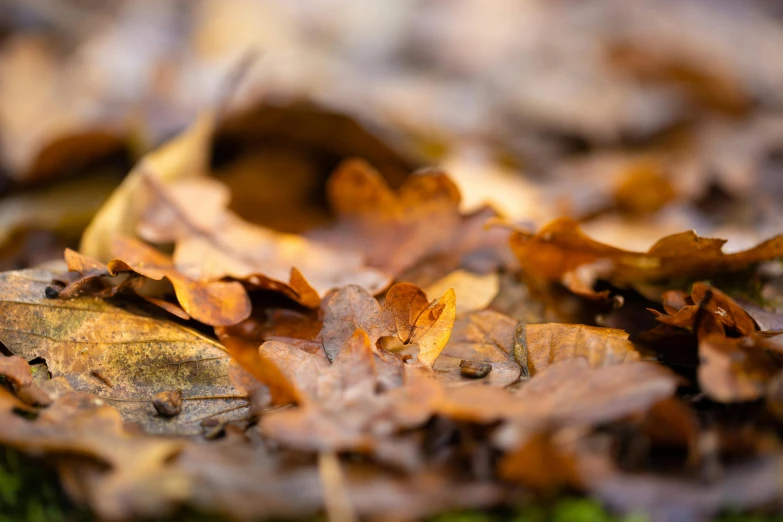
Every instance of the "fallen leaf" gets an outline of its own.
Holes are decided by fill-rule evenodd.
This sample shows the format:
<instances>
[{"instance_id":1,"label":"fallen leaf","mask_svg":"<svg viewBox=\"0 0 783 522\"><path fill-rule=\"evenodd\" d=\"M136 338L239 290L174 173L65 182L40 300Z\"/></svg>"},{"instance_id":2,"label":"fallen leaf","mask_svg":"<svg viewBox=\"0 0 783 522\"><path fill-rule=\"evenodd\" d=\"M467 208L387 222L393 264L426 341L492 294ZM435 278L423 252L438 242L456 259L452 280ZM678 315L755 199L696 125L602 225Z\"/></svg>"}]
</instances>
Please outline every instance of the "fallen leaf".
<instances>
[{"instance_id":1,"label":"fallen leaf","mask_svg":"<svg viewBox=\"0 0 783 522\"><path fill-rule=\"evenodd\" d=\"M443 172L427 171L414 174L406 179L398 190L392 190L380 174L366 162L355 158L342 163L327 182L327 198L337 217L337 223L331 228L313 232L310 236L325 243L362 252L367 256L370 265L392 274L398 274L426 256L445 251L454 243L461 223L459 209L460 195L456 186Z\"/></svg>"},{"instance_id":2,"label":"fallen leaf","mask_svg":"<svg viewBox=\"0 0 783 522\"><path fill-rule=\"evenodd\" d=\"M699 311L698 323L696 328L700 362L698 370L698 379L701 387L710 398L722 402L735 402L756 400L766 393L767 385L781 366L768 352L758 346L749 338L727 338L719 313L707 312L706 308Z\"/></svg>"},{"instance_id":3,"label":"fallen leaf","mask_svg":"<svg viewBox=\"0 0 783 522\"><path fill-rule=\"evenodd\" d=\"M439 380L445 384L468 384L473 383L504 387L520 379L521 368L514 356L515 336L517 321L491 310L485 310L458 315L448 341L433 367ZM463 361L469 363L488 364L492 370L484 377L477 380L465 377L461 369Z\"/></svg>"},{"instance_id":4,"label":"fallen leaf","mask_svg":"<svg viewBox=\"0 0 783 522\"><path fill-rule=\"evenodd\" d=\"M518 447L530 437L544 430L587 427L609 422L636 413L643 412L658 402L673 395L678 385L678 377L665 367L647 362L636 362L592 368L585 358L570 358L554 364L534 376L515 393L516 399L525 405L525 409L509 416L511 422L499 430L494 439L498 446L511 450Z\"/></svg>"},{"instance_id":5,"label":"fallen leaf","mask_svg":"<svg viewBox=\"0 0 783 522\"><path fill-rule=\"evenodd\" d=\"M556 362L577 357L586 359L592 368L639 360L639 354L635 349L633 343L629 341L627 332L617 329L566 324L549 323L547 324L530 324L525 326L526 360L519 362L529 369L530 374L534 375Z\"/></svg>"},{"instance_id":6,"label":"fallen leaf","mask_svg":"<svg viewBox=\"0 0 783 522\"><path fill-rule=\"evenodd\" d=\"M688 301L676 291L665 292L663 296L663 304L669 315L662 314L654 310L648 309L655 315L657 320L665 324L685 328L693 327L699 310L701 306L714 315L727 327L744 336L750 335L757 330L756 323L752 317L730 297L715 287L699 281L693 285L690 301ZM709 299L705 300L706 295L710 295Z\"/></svg>"},{"instance_id":7,"label":"fallen leaf","mask_svg":"<svg viewBox=\"0 0 783 522\"><path fill-rule=\"evenodd\" d=\"M445 294L430 304L426 309L421 312L413 326L410 343L419 345L418 362L427 367L432 368L436 360L447 343L456 317L456 296L453 289L448 289Z\"/></svg>"},{"instance_id":8,"label":"fallen leaf","mask_svg":"<svg viewBox=\"0 0 783 522\"><path fill-rule=\"evenodd\" d=\"M130 287L143 298L184 319L192 318L212 326L224 326L238 323L246 319L251 313L250 301L242 285L237 282L197 282L177 271L169 257L137 240L123 236L114 238L110 243L113 259L106 265L67 249L64 255L70 271L80 272L83 276L71 282L59 292L59 297L67 298L90 293L86 286L98 279L125 273L133 273L155 281L166 279L170 282L181 307L181 311L176 305L142 291L144 282L127 279L108 289L109 295ZM93 294L102 295L106 293L101 285L94 285Z\"/></svg>"},{"instance_id":9,"label":"fallen leaf","mask_svg":"<svg viewBox=\"0 0 783 522\"><path fill-rule=\"evenodd\" d=\"M376 299L360 286L350 285L339 289L327 297L325 301L324 321L322 333L324 349L330 360L334 361L339 351L357 329L361 329L368 334L373 345L382 336L394 335L394 330L389 329L388 321L383 319L380 306ZM404 310L400 307L401 314Z\"/></svg>"},{"instance_id":10,"label":"fallen leaf","mask_svg":"<svg viewBox=\"0 0 783 522\"><path fill-rule=\"evenodd\" d=\"M409 343L416 320L429 305L429 301L424 291L415 285L403 282L391 287L385 297L383 308L383 314L384 326L387 332L397 332L398 339L404 344Z\"/></svg>"},{"instance_id":11,"label":"fallen leaf","mask_svg":"<svg viewBox=\"0 0 783 522\"><path fill-rule=\"evenodd\" d=\"M199 179L165 185L148 176L141 179L148 190L149 201L138 228L140 235L154 242L175 242L174 265L183 273L196 280L209 281L230 277L259 287L279 291L308 307L317 307L322 296L330 289L357 283L375 295L388 286L389 276L365 265L363 256L316 243L298 235L278 233L243 221L223 207L224 201L214 195L224 190L216 179Z\"/></svg>"},{"instance_id":12,"label":"fallen leaf","mask_svg":"<svg viewBox=\"0 0 783 522\"><path fill-rule=\"evenodd\" d=\"M66 390L49 408L38 411L34 419L30 420L12 412L13 406L0 391L0 442L21 450L52 455L70 456L69 469L95 469L95 460L102 464L96 474L95 488L89 506L104 517L122 518L128 515L126 501L129 491L143 483L171 494L171 479L179 479L180 488L187 485L182 476L174 477L166 469L166 465L185 445L185 441L166 438L132 435L124 429L123 418L119 412L94 395ZM164 504L149 503L147 509L156 512L173 502L169 497ZM144 512L144 506L135 506L140 512ZM81 457L90 457L86 463Z\"/></svg>"},{"instance_id":13,"label":"fallen leaf","mask_svg":"<svg viewBox=\"0 0 783 522\"><path fill-rule=\"evenodd\" d=\"M45 271L30 270L0 274L0 341L12 352L29 361L40 357L44 359L53 377L64 376L76 390L92 393L121 411L125 419L139 423L152 433L198 434L201 430L196 421L206 417L221 415L226 410L229 419L236 417L245 401L229 382L227 372L229 356L219 344L189 329L167 321L138 314L93 298L55 300L44 298L44 290L51 280L52 274ZM182 388L185 404L182 414L171 419L164 419L153 414L152 397L159 391Z\"/></svg>"},{"instance_id":14,"label":"fallen leaf","mask_svg":"<svg viewBox=\"0 0 783 522\"><path fill-rule=\"evenodd\" d=\"M560 282L581 295L591 296L593 284L597 279L603 279L620 288L663 282L670 279L702 279L715 274L736 272L752 264L783 256L783 237L774 237L748 250L725 255L721 250L725 240L698 237L694 232L685 232L662 238L645 253L630 252L595 241L584 234L575 220L562 218L549 223L535 234L518 229L511 235L510 244L519 261L523 271L533 277L552 282Z\"/></svg>"}]
</instances>

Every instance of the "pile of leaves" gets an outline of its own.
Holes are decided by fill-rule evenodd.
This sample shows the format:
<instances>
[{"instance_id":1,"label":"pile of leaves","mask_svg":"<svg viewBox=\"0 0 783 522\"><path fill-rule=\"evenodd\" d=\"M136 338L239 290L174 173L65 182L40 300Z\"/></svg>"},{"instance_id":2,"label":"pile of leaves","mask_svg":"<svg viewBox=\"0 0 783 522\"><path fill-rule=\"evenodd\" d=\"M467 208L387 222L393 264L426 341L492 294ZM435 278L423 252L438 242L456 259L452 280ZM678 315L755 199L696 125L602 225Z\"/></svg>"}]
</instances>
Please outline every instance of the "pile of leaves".
<instances>
[{"instance_id":1,"label":"pile of leaves","mask_svg":"<svg viewBox=\"0 0 783 522\"><path fill-rule=\"evenodd\" d=\"M299 10L280 2L128 0L114 3L66 1L61 9L44 2L13 2L0 15L0 409L0 445L40 458L55 468L67 497L100 520L130 520L200 512L240 520L325 514L331 521L418 519L465 509L504 512L575 494L621 515L642 513L655 522L703 520L723 512L780 512L783 489L783 266L783 185L780 180L783 127L780 11L763 3L715 8L697 0L621 2L411 2L383 4L360 24L328 2ZM262 51L257 68L247 64L248 47Z\"/></svg>"},{"instance_id":2,"label":"pile of leaves","mask_svg":"<svg viewBox=\"0 0 783 522\"><path fill-rule=\"evenodd\" d=\"M241 519L326 513L334 520L389 517L414 519L455 509L512 506L565 491L590 493L616 511L643 511L660 520L699 519L729 508L773 507L781 492L781 445L778 432L783 411L782 317L751 302L734 300L720 285L750 271L760 286L774 279L774 269L758 265L783 256L783 237L776 237L741 252L723 253L723 241L686 232L662 238L646 252L627 251L590 239L573 219L561 218L535 232L514 225L489 207L466 214L460 210L460 189L438 169L414 172L395 190L367 161L347 160L327 179L326 196L335 220L301 234L282 233L248 222L228 208L228 189L208 173L207 156L216 118L208 112L180 136L143 158L100 210L83 235L79 251L67 249L61 264L0 274L0 376L0 442L54 462L68 496L105 520L164 516L186 507Z\"/></svg>"}]
</instances>

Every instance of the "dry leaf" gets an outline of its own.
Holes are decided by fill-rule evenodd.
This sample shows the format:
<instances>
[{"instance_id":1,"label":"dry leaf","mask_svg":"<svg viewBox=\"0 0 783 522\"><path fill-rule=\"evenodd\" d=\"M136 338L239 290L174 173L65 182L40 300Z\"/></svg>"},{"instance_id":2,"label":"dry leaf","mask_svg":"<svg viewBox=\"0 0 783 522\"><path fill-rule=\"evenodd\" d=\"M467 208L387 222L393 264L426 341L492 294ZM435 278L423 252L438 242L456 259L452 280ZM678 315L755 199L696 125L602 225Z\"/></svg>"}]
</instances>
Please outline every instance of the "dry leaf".
<instances>
[{"instance_id":1,"label":"dry leaf","mask_svg":"<svg viewBox=\"0 0 783 522\"><path fill-rule=\"evenodd\" d=\"M317 307L321 297L330 289L356 283L375 295L388 286L390 278L377 270L367 267L362 256L318 244L299 235L278 233L243 221L224 207L225 200L214 195L224 190L218 180L202 179L165 185L148 176L141 179L148 189L149 200L138 228L140 235L152 241L161 242L175 242L174 263L181 272L196 280L208 281L231 277L259 287L279 291L308 307Z\"/></svg>"},{"instance_id":2,"label":"dry leaf","mask_svg":"<svg viewBox=\"0 0 783 522\"><path fill-rule=\"evenodd\" d=\"M735 402L756 400L766 393L767 385L780 368L780 364L767 352L748 338L731 338L727 337L719 314L702 309L699 313L698 323L696 330L698 340L700 364L698 370L698 379L701 387L710 398L722 402Z\"/></svg>"},{"instance_id":3,"label":"dry leaf","mask_svg":"<svg viewBox=\"0 0 783 522\"><path fill-rule=\"evenodd\" d=\"M456 296L453 289L448 289L445 294L430 304L426 309L421 312L413 326L410 342L419 346L418 362L426 367L432 368L436 360L447 343L456 317Z\"/></svg>"},{"instance_id":4,"label":"dry leaf","mask_svg":"<svg viewBox=\"0 0 783 522\"><path fill-rule=\"evenodd\" d=\"M547 281L560 282L581 295L599 295L592 292L593 283L598 279L603 279L620 288L662 282L673 278L702 279L718 273L736 272L752 264L783 256L783 237L772 238L749 250L725 255L721 250L725 240L698 237L694 232L685 232L662 238L645 253L630 252L595 241L584 234L575 220L562 218L550 223L535 234L520 230L511 235L510 244L519 261L523 271L533 277Z\"/></svg>"},{"instance_id":5,"label":"dry leaf","mask_svg":"<svg viewBox=\"0 0 783 522\"><path fill-rule=\"evenodd\" d=\"M385 330L389 332L397 332L398 339L404 344L409 343L416 320L419 316L430 304L424 291L415 285L403 282L396 284L390 288L385 297L383 308L383 318Z\"/></svg>"},{"instance_id":6,"label":"dry leaf","mask_svg":"<svg viewBox=\"0 0 783 522\"><path fill-rule=\"evenodd\" d=\"M730 297L718 289L705 283L699 282L693 285L690 301L688 301L677 291L665 292L663 296L665 309L670 315L665 315L651 309L657 320L665 324L686 328L694 326L700 307L715 315L724 326L744 336L752 335L757 329L754 319ZM709 295L709 299L704 298Z\"/></svg>"},{"instance_id":7,"label":"dry leaf","mask_svg":"<svg viewBox=\"0 0 783 522\"><path fill-rule=\"evenodd\" d=\"M357 329L361 329L368 334L372 343L377 342L380 337L394 335L394 330L389 330L387 323L383 318L380 306L374 297L361 287L354 285L350 285L341 288L330 294L325 301L324 322L322 333L323 343L325 352L331 361L334 361L342 346L347 342Z\"/></svg>"},{"instance_id":8,"label":"dry leaf","mask_svg":"<svg viewBox=\"0 0 783 522\"><path fill-rule=\"evenodd\" d=\"M489 310L458 315L448 342L433 367L439 380L445 384L464 384L477 383L503 387L517 381L520 376L521 368L514 356L515 336L517 322L506 316ZM487 376L478 380L466 378L460 369L463 361L480 363L490 365L491 370Z\"/></svg>"},{"instance_id":9,"label":"dry leaf","mask_svg":"<svg viewBox=\"0 0 783 522\"><path fill-rule=\"evenodd\" d=\"M342 163L327 182L327 197L337 217L337 224L332 228L318 231L310 236L331 245L335 245L364 253L368 258L370 265L392 274L397 274L410 267L419 260L433 254L446 251L457 239L456 234L460 228L461 218L458 210L460 198L458 187L442 172L421 172L408 177L397 191L393 191L379 173L363 160L353 159Z\"/></svg>"},{"instance_id":10,"label":"dry leaf","mask_svg":"<svg viewBox=\"0 0 783 522\"><path fill-rule=\"evenodd\" d=\"M47 299L43 292L53 276L50 272L30 270L4 273L0 278L0 339L9 350L29 361L40 357L44 359L53 377L64 376L75 389L96 395L122 412L125 419L140 423L148 432L192 434L200 433L200 427L193 421L227 412L228 417L236 417L245 401L229 382L227 372L229 357L219 344L189 329L164 320L144 316L92 298L71 299L66 301ZM154 414L151 399L157 392L178 388L183 390L185 404L182 414L172 419L163 419Z\"/></svg>"},{"instance_id":11,"label":"dry leaf","mask_svg":"<svg viewBox=\"0 0 783 522\"><path fill-rule=\"evenodd\" d=\"M639 360L639 355L634 346L628 339L628 332L617 329L566 324L549 323L529 325L525 327L526 353L526 360L519 363L526 365L532 376L556 362L577 357L586 359L592 368Z\"/></svg>"}]
</instances>

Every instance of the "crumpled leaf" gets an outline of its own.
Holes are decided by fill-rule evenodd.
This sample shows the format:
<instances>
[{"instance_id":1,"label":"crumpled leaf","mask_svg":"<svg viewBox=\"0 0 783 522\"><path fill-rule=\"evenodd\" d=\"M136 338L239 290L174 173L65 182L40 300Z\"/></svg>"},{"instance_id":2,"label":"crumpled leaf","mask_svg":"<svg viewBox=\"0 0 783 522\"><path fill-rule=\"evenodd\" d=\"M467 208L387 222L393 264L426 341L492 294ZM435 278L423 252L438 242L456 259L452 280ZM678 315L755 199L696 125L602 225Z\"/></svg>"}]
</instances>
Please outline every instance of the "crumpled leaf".
<instances>
[{"instance_id":1,"label":"crumpled leaf","mask_svg":"<svg viewBox=\"0 0 783 522\"><path fill-rule=\"evenodd\" d=\"M137 207L144 190L141 179L145 176L153 176L162 181L169 182L179 179L203 175L207 169L209 145L214 126L214 114L206 112L186 131L160 148L146 155L136 166L98 211L83 233L79 250L85 255L101 261L108 261L111 257L110 241L117 235L133 236L139 216Z\"/></svg>"},{"instance_id":2,"label":"crumpled leaf","mask_svg":"<svg viewBox=\"0 0 783 522\"><path fill-rule=\"evenodd\" d=\"M726 240L699 237L692 231L676 234L662 238L645 253L630 252L595 241L582 232L577 221L567 218L560 218L548 224L535 234L517 229L510 238L510 244L520 263L522 270L532 277L551 282L560 282L576 293L587 296L600 297L607 294L593 292L593 283L598 279L603 279L620 288L632 287L661 282L672 278L701 279L715 274L735 272L755 263L783 256L783 236L776 236L748 250L729 254L722 253L722 247Z\"/></svg>"},{"instance_id":3,"label":"crumpled leaf","mask_svg":"<svg viewBox=\"0 0 783 522\"><path fill-rule=\"evenodd\" d=\"M693 286L690 298L678 291L668 291L663 294L663 305L669 316L652 309L648 309L655 315L657 320L665 324L685 328L694 327L700 307L715 315L724 326L744 336L750 335L757 330L754 319L730 297L718 289L708 284L701 282L696 282ZM709 292L710 298L705 300Z\"/></svg>"},{"instance_id":4,"label":"crumpled leaf","mask_svg":"<svg viewBox=\"0 0 783 522\"><path fill-rule=\"evenodd\" d=\"M70 297L83 293L84 286L92 279L105 276L114 276L124 273L134 273L152 280L159 281L165 278L170 282L185 315L179 314L172 304L147 294L141 294L146 299L181 317L192 318L212 326L223 326L235 324L247 319L251 312L251 306L249 297L240 283L215 281L209 282L201 282L193 280L177 271L169 257L141 242L132 238L119 236L111 240L110 247L114 258L106 265L67 250L65 255L69 270L81 272L83 277L74 281L60 291L60 297ZM121 287L133 283L126 280L110 290L112 294Z\"/></svg>"},{"instance_id":5,"label":"crumpled leaf","mask_svg":"<svg viewBox=\"0 0 783 522\"><path fill-rule=\"evenodd\" d=\"M333 361L343 346L358 328L369 334L370 340L373 344L381 337L395 334L383 318L380 306L376 299L362 287L355 285L348 285L333 292L325 302L324 321L322 332L323 344L326 355Z\"/></svg>"},{"instance_id":6,"label":"crumpled leaf","mask_svg":"<svg viewBox=\"0 0 783 522\"><path fill-rule=\"evenodd\" d=\"M218 180L204 178L180 183L162 184L150 176L141 180L147 188L149 200L137 229L142 237L155 242L175 242L174 263L178 270L196 280L209 281L230 277L259 287L279 291L308 307L317 307L321 298L329 289L357 283L375 295L388 286L389 276L365 265L363 255L334 249L330 246L318 244L299 235L279 233L245 222L225 208L224 189Z\"/></svg>"},{"instance_id":7,"label":"crumpled leaf","mask_svg":"<svg viewBox=\"0 0 783 522\"><path fill-rule=\"evenodd\" d=\"M126 420L136 422L152 433L198 434L201 429L196 421L226 412L229 418L237 417L245 401L230 383L227 373L229 356L219 344L189 329L167 321L138 314L96 299L88 298L65 300L47 299L43 292L53 275L39 269L0 274L0 341L15 354L29 361L40 357L44 359L53 377L64 376L76 390L93 393L120 410ZM182 414L169 420L154 414L151 398L159 391L182 388L185 402Z\"/></svg>"},{"instance_id":8,"label":"crumpled leaf","mask_svg":"<svg viewBox=\"0 0 783 522\"><path fill-rule=\"evenodd\" d=\"M530 324L525 326L525 338L526 346L523 354L518 356L519 363L528 368L532 376L556 362L577 357L586 359L592 368L639 360L639 354L635 349L633 343L628 340L628 333L618 329L567 324L549 323L545 324Z\"/></svg>"},{"instance_id":9,"label":"crumpled leaf","mask_svg":"<svg viewBox=\"0 0 783 522\"><path fill-rule=\"evenodd\" d=\"M748 338L728 338L721 320L725 315L708 312L706 308L699 311L698 323L696 329L700 362L698 370L698 379L701 387L710 398L722 402L738 402L755 400L765 395L768 384L781 366L769 353Z\"/></svg>"}]
</instances>

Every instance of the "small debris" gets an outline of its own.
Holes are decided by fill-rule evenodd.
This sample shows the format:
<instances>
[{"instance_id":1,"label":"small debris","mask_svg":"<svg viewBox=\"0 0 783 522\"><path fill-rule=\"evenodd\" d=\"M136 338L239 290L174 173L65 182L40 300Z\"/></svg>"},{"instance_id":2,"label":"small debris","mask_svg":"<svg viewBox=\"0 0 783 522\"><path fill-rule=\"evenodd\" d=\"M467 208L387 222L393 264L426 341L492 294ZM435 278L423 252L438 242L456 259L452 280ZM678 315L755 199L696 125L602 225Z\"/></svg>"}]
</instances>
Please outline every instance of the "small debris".
<instances>
[{"instance_id":1,"label":"small debris","mask_svg":"<svg viewBox=\"0 0 783 522\"><path fill-rule=\"evenodd\" d=\"M174 390L168 390L160 392L154 396L152 402L158 414L164 417L174 417L180 414L182 410L182 389L176 389Z\"/></svg>"},{"instance_id":2,"label":"small debris","mask_svg":"<svg viewBox=\"0 0 783 522\"><path fill-rule=\"evenodd\" d=\"M465 360L460 361L460 372L462 376L477 379L485 377L492 370L492 366L488 363Z\"/></svg>"}]
</instances>

